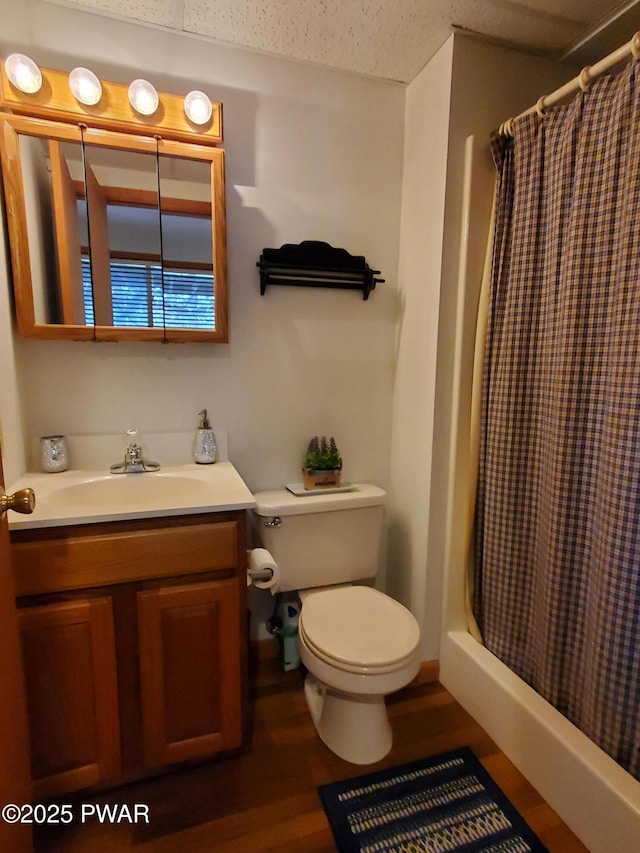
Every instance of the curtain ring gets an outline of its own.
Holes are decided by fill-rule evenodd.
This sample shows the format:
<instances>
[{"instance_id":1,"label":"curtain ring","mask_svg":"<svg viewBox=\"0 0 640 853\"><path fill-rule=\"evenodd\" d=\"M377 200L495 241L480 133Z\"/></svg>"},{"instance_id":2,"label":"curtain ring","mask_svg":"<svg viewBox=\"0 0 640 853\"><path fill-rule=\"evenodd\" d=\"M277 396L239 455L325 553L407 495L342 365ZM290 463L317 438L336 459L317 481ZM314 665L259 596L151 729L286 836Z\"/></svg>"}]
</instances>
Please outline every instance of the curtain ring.
<instances>
[{"instance_id":1,"label":"curtain ring","mask_svg":"<svg viewBox=\"0 0 640 853\"><path fill-rule=\"evenodd\" d=\"M631 52L634 59L640 59L640 30L633 35L631 42Z\"/></svg>"},{"instance_id":2,"label":"curtain ring","mask_svg":"<svg viewBox=\"0 0 640 853\"><path fill-rule=\"evenodd\" d=\"M538 100L535 106L536 111L539 117L543 118L546 114L544 110L546 96L542 95Z\"/></svg>"},{"instance_id":3,"label":"curtain ring","mask_svg":"<svg viewBox=\"0 0 640 853\"><path fill-rule=\"evenodd\" d=\"M503 124L503 134L508 137L513 137L512 122L513 124L513 117L509 117Z\"/></svg>"},{"instance_id":4,"label":"curtain ring","mask_svg":"<svg viewBox=\"0 0 640 853\"><path fill-rule=\"evenodd\" d=\"M587 92L591 84L590 67L588 66L582 69L579 76L579 85L582 92Z\"/></svg>"}]
</instances>

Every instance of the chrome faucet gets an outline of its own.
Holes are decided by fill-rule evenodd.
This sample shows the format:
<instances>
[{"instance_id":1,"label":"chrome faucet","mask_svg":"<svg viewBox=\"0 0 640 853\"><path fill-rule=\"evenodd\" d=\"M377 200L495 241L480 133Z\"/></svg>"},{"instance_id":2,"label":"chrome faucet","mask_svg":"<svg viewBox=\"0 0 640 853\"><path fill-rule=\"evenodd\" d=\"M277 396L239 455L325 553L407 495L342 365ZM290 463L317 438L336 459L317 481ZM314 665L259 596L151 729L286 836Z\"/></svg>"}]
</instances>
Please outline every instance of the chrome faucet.
<instances>
[{"instance_id":1,"label":"chrome faucet","mask_svg":"<svg viewBox=\"0 0 640 853\"><path fill-rule=\"evenodd\" d=\"M129 442L125 452L124 461L113 465L110 468L111 473L117 474L122 473L139 473L156 471L160 469L160 465L156 462L146 461L143 456L143 450L141 445L138 441L138 429L130 429L126 432L129 437Z\"/></svg>"}]
</instances>

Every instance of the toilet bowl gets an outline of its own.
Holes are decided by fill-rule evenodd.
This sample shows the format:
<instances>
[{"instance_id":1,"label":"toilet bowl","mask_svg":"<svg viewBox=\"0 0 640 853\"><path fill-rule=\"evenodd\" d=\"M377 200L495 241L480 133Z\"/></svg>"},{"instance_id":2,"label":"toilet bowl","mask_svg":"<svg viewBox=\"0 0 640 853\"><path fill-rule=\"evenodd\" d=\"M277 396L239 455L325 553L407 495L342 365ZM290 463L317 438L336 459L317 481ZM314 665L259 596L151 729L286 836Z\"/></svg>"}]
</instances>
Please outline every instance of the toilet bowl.
<instances>
[{"instance_id":1,"label":"toilet bowl","mask_svg":"<svg viewBox=\"0 0 640 853\"><path fill-rule=\"evenodd\" d=\"M360 586L301 591L302 605L299 626L299 646L301 660L308 671L305 682L305 695L313 721L322 740L333 752L351 763L370 764L381 760L391 749L392 737L384 696L405 687L416 675L420 667L418 626L412 614L399 603L373 588Z\"/></svg>"}]
</instances>

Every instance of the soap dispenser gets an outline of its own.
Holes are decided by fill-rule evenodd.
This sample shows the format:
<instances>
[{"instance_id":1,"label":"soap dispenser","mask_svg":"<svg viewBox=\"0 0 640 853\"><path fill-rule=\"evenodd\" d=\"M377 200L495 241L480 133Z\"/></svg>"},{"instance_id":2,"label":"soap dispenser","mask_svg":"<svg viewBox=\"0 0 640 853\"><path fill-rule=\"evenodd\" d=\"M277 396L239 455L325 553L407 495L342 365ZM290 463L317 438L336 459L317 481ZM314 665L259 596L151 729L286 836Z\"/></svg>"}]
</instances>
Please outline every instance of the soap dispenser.
<instances>
[{"instance_id":1,"label":"soap dispenser","mask_svg":"<svg viewBox=\"0 0 640 853\"><path fill-rule=\"evenodd\" d=\"M205 409L199 413L200 422L195 436L193 456L195 462L201 464L210 464L216 462L217 458L217 447L214 433L207 415L207 410Z\"/></svg>"}]
</instances>

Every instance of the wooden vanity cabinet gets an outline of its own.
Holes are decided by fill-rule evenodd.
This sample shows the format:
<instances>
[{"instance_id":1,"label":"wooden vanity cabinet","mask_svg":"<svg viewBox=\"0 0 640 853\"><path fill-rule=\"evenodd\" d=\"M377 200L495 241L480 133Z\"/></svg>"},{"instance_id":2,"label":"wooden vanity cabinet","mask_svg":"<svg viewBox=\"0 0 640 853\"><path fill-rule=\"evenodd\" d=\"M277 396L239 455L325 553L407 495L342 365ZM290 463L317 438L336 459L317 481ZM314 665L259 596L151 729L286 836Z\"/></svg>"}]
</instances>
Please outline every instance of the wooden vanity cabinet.
<instances>
[{"instance_id":1,"label":"wooden vanity cabinet","mask_svg":"<svg viewBox=\"0 0 640 853\"><path fill-rule=\"evenodd\" d=\"M239 648L234 639L238 634L238 586L233 579L138 591L138 616L143 739L145 765L156 767L216 753L239 745L241 741L241 717L238 704L241 691Z\"/></svg>"},{"instance_id":2,"label":"wooden vanity cabinet","mask_svg":"<svg viewBox=\"0 0 640 853\"><path fill-rule=\"evenodd\" d=\"M120 755L119 716L112 600L108 597L87 597L69 601L25 607L19 611L19 626L22 640L30 730L33 792L36 799L82 788L98 786L118 778L121 770Z\"/></svg>"},{"instance_id":3,"label":"wooden vanity cabinet","mask_svg":"<svg viewBox=\"0 0 640 853\"><path fill-rule=\"evenodd\" d=\"M22 638L30 727L34 796L39 799L81 789L107 787L136 779L185 761L203 759L242 745L246 675L246 512L231 512L11 532L12 557Z\"/></svg>"}]
</instances>

